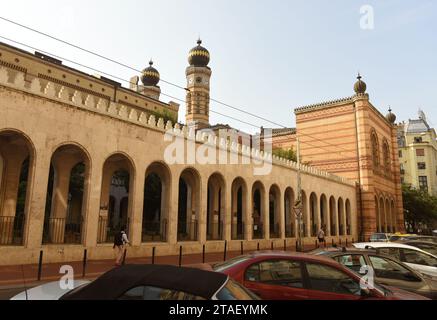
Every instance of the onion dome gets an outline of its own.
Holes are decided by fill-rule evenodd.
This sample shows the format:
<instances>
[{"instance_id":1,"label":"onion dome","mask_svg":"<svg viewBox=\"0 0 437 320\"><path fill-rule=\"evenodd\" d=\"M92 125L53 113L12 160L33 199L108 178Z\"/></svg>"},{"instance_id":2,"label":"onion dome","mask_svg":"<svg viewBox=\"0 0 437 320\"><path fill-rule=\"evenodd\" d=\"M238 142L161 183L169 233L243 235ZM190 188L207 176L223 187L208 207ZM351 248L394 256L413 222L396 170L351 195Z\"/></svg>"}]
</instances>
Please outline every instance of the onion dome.
<instances>
[{"instance_id":1,"label":"onion dome","mask_svg":"<svg viewBox=\"0 0 437 320\"><path fill-rule=\"evenodd\" d=\"M359 80L356 82L354 86L354 90L356 93L357 94L363 94L367 91L366 90L367 87L365 82L361 80L362 78L360 74L359 73L357 79Z\"/></svg>"},{"instance_id":2,"label":"onion dome","mask_svg":"<svg viewBox=\"0 0 437 320\"><path fill-rule=\"evenodd\" d=\"M386 119L392 124L394 124L396 120L396 116L393 112L392 114L392 111L390 107L388 111L390 112L386 115Z\"/></svg>"},{"instance_id":3,"label":"onion dome","mask_svg":"<svg viewBox=\"0 0 437 320\"><path fill-rule=\"evenodd\" d=\"M149 67L145 68L142 73L141 80L144 86L156 86L158 83L160 79L160 75L158 71L153 67L153 62L151 59L149 62Z\"/></svg>"},{"instance_id":4,"label":"onion dome","mask_svg":"<svg viewBox=\"0 0 437 320\"><path fill-rule=\"evenodd\" d=\"M207 66L210 60L210 56L209 51L205 48L201 46L202 42L200 39L197 42L198 45L190 50L188 58L188 63L189 61L190 66L205 67Z\"/></svg>"}]
</instances>

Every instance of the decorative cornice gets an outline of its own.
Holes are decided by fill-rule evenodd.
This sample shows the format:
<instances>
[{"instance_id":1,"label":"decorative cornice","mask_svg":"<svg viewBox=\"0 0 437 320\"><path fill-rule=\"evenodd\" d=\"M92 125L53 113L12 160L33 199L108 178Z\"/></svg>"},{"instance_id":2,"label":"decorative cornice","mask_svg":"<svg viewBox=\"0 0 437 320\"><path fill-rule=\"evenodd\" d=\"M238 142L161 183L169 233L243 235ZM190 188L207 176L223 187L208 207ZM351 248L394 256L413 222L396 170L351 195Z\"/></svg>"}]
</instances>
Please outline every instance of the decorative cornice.
<instances>
[{"instance_id":1,"label":"decorative cornice","mask_svg":"<svg viewBox=\"0 0 437 320\"><path fill-rule=\"evenodd\" d=\"M354 101L355 96L351 96L353 97L347 97L339 99L313 104L300 107L294 109L294 114L299 114L316 110L324 109L325 108L334 106L338 104L351 103Z\"/></svg>"}]
</instances>

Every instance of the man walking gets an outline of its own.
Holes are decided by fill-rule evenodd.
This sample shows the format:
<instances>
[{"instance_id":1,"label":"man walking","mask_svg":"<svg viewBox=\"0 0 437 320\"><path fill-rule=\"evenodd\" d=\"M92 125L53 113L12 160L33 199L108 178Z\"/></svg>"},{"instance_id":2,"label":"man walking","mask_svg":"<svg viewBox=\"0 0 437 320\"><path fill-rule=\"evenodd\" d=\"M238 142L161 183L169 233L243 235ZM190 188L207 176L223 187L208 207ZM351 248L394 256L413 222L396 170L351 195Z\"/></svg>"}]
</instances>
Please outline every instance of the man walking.
<instances>
[{"instance_id":1,"label":"man walking","mask_svg":"<svg viewBox=\"0 0 437 320\"><path fill-rule=\"evenodd\" d=\"M130 243L126 234L123 227L115 236L114 239L114 244L113 248L115 249L116 256L116 260L115 265L117 266L121 266L125 247L126 243L130 245Z\"/></svg>"},{"instance_id":2,"label":"man walking","mask_svg":"<svg viewBox=\"0 0 437 320\"><path fill-rule=\"evenodd\" d=\"M325 234L322 227L321 226L320 230L319 230L317 235L319 243L320 245L321 243L324 244L325 242Z\"/></svg>"}]
</instances>

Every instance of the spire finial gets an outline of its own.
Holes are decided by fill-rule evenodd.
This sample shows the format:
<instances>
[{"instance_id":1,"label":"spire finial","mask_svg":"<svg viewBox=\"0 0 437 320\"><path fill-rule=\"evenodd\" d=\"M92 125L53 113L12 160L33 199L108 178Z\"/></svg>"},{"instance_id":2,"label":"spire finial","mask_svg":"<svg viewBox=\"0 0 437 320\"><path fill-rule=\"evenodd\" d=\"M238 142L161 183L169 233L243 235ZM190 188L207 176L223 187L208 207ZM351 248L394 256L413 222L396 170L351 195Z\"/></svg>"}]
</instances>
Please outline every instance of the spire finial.
<instances>
[{"instance_id":1,"label":"spire finial","mask_svg":"<svg viewBox=\"0 0 437 320\"><path fill-rule=\"evenodd\" d=\"M391 114L392 110L391 107L390 105L388 110Z\"/></svg>"},{"instance_id":2,"label":"spire finial","mask_svg":"<svg viewBox=\"0 0 437 320\"><path fill-rule=\"evenodd\" d=\"M153 65L153 60L154 59L150 58L149 63L150 67L151 66Z\"/></svg>"},{"instance_id":3,"label":"spire finial","mask_svg":"<svg viewBox=\"0 0 437 320\"><path fill-rule=\"evenodd\" d=\"M197 42L198 45L201 45L202 44L202 40L201 40L199 35Z\"/></svg>"},{"instance_id":4,"label":"spire finial","mask_svg":"<svg viewBox=\"0 0 437 320\"><path fill-rule=\"evenodd\" d=\"M358 74L357 79L360 80L362 79L362 77L359 71L358 70Z\"/></svg>"}]
</instances>

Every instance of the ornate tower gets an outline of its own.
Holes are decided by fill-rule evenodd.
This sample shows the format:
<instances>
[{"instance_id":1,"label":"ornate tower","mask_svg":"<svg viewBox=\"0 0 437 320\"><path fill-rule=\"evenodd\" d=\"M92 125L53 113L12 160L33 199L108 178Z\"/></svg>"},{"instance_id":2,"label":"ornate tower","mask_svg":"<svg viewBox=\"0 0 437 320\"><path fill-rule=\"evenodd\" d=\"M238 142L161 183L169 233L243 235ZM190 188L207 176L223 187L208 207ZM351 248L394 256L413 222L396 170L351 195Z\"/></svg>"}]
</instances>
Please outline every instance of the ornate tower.
<instances>
[{"instance_id":1,"label":"ornate tower","mask_svg":"<svg viewBox=\"0 0 437 320\"><path fill-rule=\"evenodd\" d=\"M190 50L188 58L189 65L186 69L187 86L186 105L186 121L187 125L194 125L197 130L209 126L209 119L210 85L211 69L207 66L210 60L210 55L208 50L201 46L202 41L199 39L197 42L198 45Z\"/></svg>"}]
</instances>

